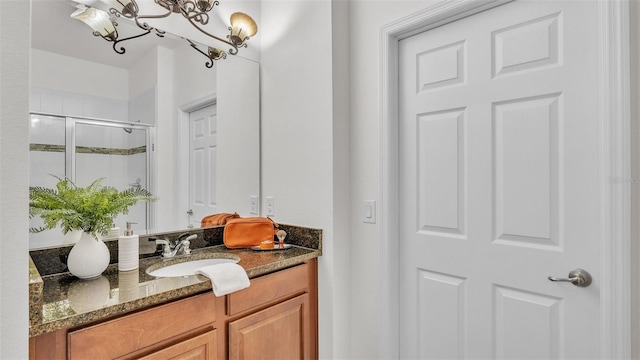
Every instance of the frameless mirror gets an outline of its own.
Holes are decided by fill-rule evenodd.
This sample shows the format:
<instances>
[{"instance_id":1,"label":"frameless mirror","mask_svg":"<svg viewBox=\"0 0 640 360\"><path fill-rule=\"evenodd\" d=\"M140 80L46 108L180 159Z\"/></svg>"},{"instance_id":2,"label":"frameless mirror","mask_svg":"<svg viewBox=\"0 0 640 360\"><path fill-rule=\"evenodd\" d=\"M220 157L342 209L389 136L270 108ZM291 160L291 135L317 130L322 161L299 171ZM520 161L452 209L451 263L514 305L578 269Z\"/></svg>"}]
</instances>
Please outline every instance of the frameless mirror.
<instances>
[{"instance_id":1,"label":"frameless mirror","mask_svg":"<svg viewBox=\"0 0 640 360\"><path fill-rule=\"evenodd\" d=\"M125 221L137 222L136 233L169 231L198 225L202 216L217 212L237 212L245 216L251 215L250 197L259 198L259 67L256 62L233 55L216 62L211 69L205 65L211 61L192 46L206 52L207 47L167 33L162 38L152 34L119 43L126 51L121 55L116 53L109 42L93 35L89 27L69 16L78 4L70 0L32 0L32 28L30 122L30 185L52 187L57 180L47 174L70 177L80 186L85 186L93 180L104 177L104 183L122 189L131 186L141 186L150 190L159 200L151 205L137 204L129 214L115 218L115 225L123 230ZM31 234L30 248L56 246L67 242L59 230ZM140 33L140 29L121 19L117 30L125 36Z\"/></svg>"}]
</instances>

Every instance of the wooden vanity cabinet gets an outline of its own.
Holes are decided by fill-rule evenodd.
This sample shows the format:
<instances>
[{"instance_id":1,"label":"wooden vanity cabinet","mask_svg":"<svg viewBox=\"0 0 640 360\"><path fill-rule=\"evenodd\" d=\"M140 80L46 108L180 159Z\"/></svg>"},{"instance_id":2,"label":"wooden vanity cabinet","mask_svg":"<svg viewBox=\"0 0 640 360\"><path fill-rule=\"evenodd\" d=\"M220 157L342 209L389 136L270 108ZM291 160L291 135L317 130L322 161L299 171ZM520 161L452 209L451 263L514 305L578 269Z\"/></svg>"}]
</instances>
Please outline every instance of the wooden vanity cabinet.
<instances>
[{"instance_id":1,"label":"wooden vanity cabinet","mask_svg":"<svg viewBox=\"0 0 640 360\"><path fill-rule=\"evenodd\" d=\"M30 339L30 360L49 359L148 359L257 359L263 358L282 359L317 359L317 259L312 259L305 263L252 279L250 287L223 297L215 297L211 291L175 301L78 329L63 329Z\"/></svg>"},{"instance_id":2,"label":"wooden vanity cabinet","mask_svg":"<svg viewBox=\"0 0 640 360\"><path fill-rule=\"evenodd\" d=\"M249 288L229 295L227 304L229 317L227 329L228 333L228 358L232 360L241 359L317 359L317 266L314 258L312 262L280 271L264 277L253 280Z\"/></svg>"}]
</instances>

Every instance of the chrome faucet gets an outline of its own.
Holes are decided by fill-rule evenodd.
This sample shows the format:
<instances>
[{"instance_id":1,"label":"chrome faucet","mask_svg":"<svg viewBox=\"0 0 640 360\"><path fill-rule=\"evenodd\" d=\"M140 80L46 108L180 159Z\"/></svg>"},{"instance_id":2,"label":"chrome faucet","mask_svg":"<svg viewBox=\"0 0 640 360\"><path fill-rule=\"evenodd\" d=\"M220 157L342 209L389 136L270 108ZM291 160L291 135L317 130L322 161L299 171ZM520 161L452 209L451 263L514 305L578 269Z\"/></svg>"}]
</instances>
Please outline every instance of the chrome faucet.
<instances>
[{"instance_id":1,"label":"chrome faucet","mask_svg":"<svg viewBox=\"0 0 640 360\"><path fill-rule=\"evenodd\" d=\"M168 258L172 258L178 254L182 250L183 255L189 255L191 252L190 245L190 241L197 238L197 234L192 234L187 233L179 235L175 245L168 239L156 239L156 244L163 245L163 252L162 256L166 259Z\"/></svg>"}]
</instances>

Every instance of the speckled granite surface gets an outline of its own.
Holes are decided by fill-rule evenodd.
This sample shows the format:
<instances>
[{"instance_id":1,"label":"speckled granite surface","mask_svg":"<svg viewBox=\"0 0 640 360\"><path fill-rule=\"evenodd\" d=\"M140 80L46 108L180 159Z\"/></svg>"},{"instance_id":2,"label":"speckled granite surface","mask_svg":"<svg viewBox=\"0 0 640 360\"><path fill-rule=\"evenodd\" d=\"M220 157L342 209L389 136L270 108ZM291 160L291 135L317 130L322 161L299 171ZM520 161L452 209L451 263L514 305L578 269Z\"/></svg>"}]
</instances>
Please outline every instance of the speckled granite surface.
<instances>
[{"instance_id":1,"label":"speckled granite surface","mask_svg":"<svg viewBox=\"0 0 640 360\"><path fill-rule=\"evenodd\" d=\"M288 225L280 225L289 234L285 242L294 245L287 250L267 251L255 251L248 249L228 249L221 244L222 228L196 229L191 230L203 232L202 241L190 256L164 260L158 256L141 258L139 270L119 272L117 268L117 254L115 260L99 278L88 280L81 280L69 274L64 265L64 271L55 272L65 261L70 247L30 251L32 258L29 269L30 283L30 336L35 336L64 328L76 327L139 309L210 290L212 286L208 278L198 275L168 278L156 278L147 274L145 271L180 262L215 257L238 258L239 263L247 272L250 279L298 264L321 255L322 230ZM176 233L165 233L162 238Z\"/></svg>"}]
</instances>

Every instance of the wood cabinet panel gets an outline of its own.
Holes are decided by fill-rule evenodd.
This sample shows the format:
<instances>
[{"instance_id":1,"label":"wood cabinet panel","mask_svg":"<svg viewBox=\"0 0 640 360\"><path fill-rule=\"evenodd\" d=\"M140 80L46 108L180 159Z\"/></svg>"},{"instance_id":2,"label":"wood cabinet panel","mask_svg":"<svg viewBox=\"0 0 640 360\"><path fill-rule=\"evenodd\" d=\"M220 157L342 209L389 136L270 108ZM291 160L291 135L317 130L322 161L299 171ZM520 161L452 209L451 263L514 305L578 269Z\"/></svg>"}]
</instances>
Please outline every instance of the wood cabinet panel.
<instances>
[{"instance_id":1,"label":"wood cabinet panel","mask_svg":"<svg viewBox=\"0 0 640 360\"><path fill-rule=\"evenodd\" d=\"M308 290L309 286L310 266L310 262L257 278L251 280L250 287L237 292L233 293L228 296L228 315L232 316L257 307L300 294Z\"/></svg>"},{"instance_id":2,"label":"wood cabinet panel","mask_svg":"<svg viewBox=\"0 0 640 360\"><path fill-rule=\"evenodd\" d=\"M157 307L137 313L71 332L68 334L69 359L112 359L152 345L214 322L216 297L210 292Z\"/></svg>"},{"instance_id":3,"label":"wood cabinet panel","mask_svg":"<svg viewBox=\"0 0 640 360\"><path fill-rule=\"evenodd\" d=\"M217 340L216 329L203 334L168 347L146 356L140 358L140 360L164 360L168 359L177 360L217 360Z\"/></svg>"},{"instance_id":4,"label":"wood cabinet panel","mask_svg":"<svg viewBox=\"0 0 640 360\"><path fill-rule=\"evenodd\" d=\"M66 329L58 330L57 331L30 338L29 341L29 360L52 359L66 359L67 345L66 341L67 337Z\"/></svg>"},{"instance_id":5,"label":"wood cabinet panel","mask_svg":"<svg viewBox=\"0 0 640 360\"><path fill-rule=\"evenodd\" d=\"M304 294L251 315L246 316L230 323L228 327L229 335L229 359L276 359L280 360L289 359L309 359L311 355L310 299L308 294Z\"/></svg>"}]
</instances>

